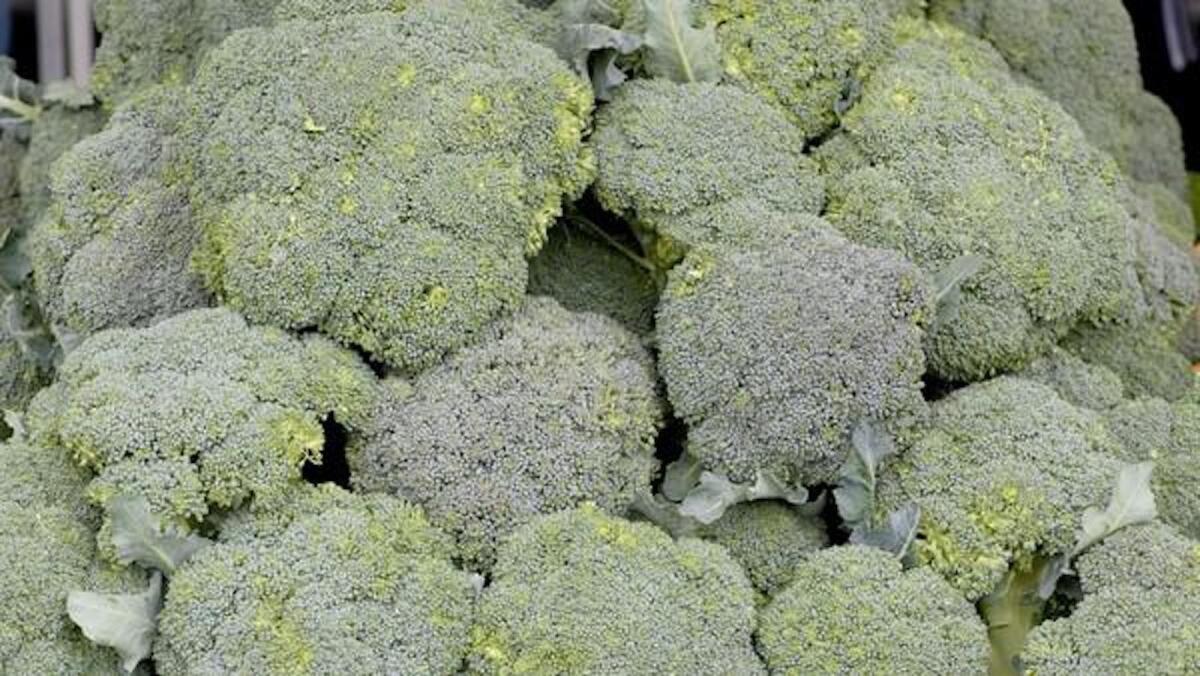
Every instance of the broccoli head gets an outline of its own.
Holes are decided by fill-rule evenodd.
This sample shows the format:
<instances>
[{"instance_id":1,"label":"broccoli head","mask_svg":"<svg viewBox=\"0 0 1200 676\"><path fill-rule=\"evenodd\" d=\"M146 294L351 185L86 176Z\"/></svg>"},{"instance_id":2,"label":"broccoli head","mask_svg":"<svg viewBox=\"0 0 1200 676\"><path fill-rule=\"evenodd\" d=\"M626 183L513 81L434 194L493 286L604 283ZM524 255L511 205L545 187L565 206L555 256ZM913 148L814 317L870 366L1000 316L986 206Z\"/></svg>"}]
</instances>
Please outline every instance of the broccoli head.
<instances>
[{"instance_id":1,"label":"broccoli head","mask_svg":"<svg viewBox=\"0 0 1200 676\"><path fill-rule=\"evenodd\" d=\"M694 673L757 674L765 673L750 641L755 619L753 590L737 563L720 546L690 538L675 540L656 527L608 516L594 506L543 516L519 529L501 546L491 584L483 591L472 636L469 663L474 673L489 674L537 672L583 674L645 673Z\"/></svg>"},{"instance_id":2,"label":"broccoli head","mask_svg":"<svg viewBox=\"0 0 1200 676\"><path fill-rule=\"evenodd\" d=\"M755 240L761 227L755 212L744 213L740 206L714 217L709 210L729 202L752 200L784 213L819 213L825 189L813 163L803 153L804 139L784 115L756 97L733 86L705 83L679 84L666 80L635 80L622 86L612 103L600 109L591 142L595 149L599 170L594 192L605 209L629 218L641 232L651 259L665 269L676 263L691 246L719 241L736 245Z\"/></svg>"},{"instance_id":3,"label":"broccoli head","mask_svg":"<svg viewBox=\"0 0 1200 676\"><path fill-rule=\"evenodd\" d=\"M1158 397L1172 402L1186 397L1195 386L1196 378L1186 357L1178 351L1176 343L1177 330L1173 325L1133 324L1082 328L1063 343L1063 347L1086 362L1106 367L1122 379L1127 397Z\"/></svg>"},{"instance_id":4,"label":"broccoli head","mask_svg":"<svg viewBox=\"0 0 1200 676\"><path fill-rule=\"evenodd\" d=\"M209 286L228 304L255 320L295 329L314 327L405 371L418 372L475 338L491 320L513 311L526 291L526 255L538 252L565 196L577 196L592 177L593 161L582 143L592 104L591 90L548 50L502 32L493 20L452 3L429 3L398 14L353 15L321 22L291 21L272 28L240 30L209 54L195 81L203 143L195 192L204 238L196 260Z\"/></svg>"},{"instance_id":5,"label":"broccoli head","mask_svg":"<svg viewBox=\"0 0 1200 676\"><path fill-rule=\"evenodd\" d=\"M449 540L430 526L418 508L388 496L351 496L328 484L312 500L312 514L302 514L275 535L217 543L198 552L172 576L160 618L154 656L158 671L165 676L200 673L311 674L333 673L450 674L460 665L468 642L474 592L469 576L451 565ZM314 509L322 501L328 503L324 509Z\"/></svg>"},{"instance_id":6,"label":"broccoli head","mask_svg":"<svg viewBox=\"0 0 1200 676\"><path fill-rule=\"evenodd\" d=\"M864 3L856 0L803 0L799 2L748 2L744 0L708 0L700 2L703 18L714 24L727 78L786 111L806 139L819 138L837 126L842 114L854 103L863 83L878 65L891 54L896 17L917 12L921 3L913 0L881 0Z\"/></svg>"},{"instance_id":7,"label":"broccoli head","mask_svg":"<svg viewBox=\"0 0 1200 676\"><path fill-rule=\"evenodd\" d=\"M878 484L878 506L883 514L911 501L922 511L915 549L920 560L940 573L972 601L994 590L1008 571L1031 568L1035 557L1069 552L1075 544L1079 518L1086 508L1104 504L1120 465L1113 456L1117 446L1096 414L1070 405L1044 385L1012 377L1003 377L956 391L933 405L928 424L905 437L901 456L884 467Z\"/></svg>"},{"instance_id":8,"label":"broccoli head","mask_svg":"<svg viewBox=\"0 0 1200 676\"><path fill-rule=\"evenodd\" d=\"M208 304L209 299L198 278L189 270L189 257L198 238L192 222L188 196L191 153L176 133L187 116L186 94L178 88L150 89L118 111L103 131L76 144L53 167L51 180L52 202L31 235L30 252L35 284L48 322L61 333L86 336L103 329L142 325L178 312Z\"/></svg>"},{"instance_id":9,"label":"broccoli head","mask_svg":"<svg viewBox=\"0 0 1200 676\"><path fill-rule=\"evenodd\" d=\"M1051 388L1064 400L1073 405L1097 411L1107 411L1125 402L1124 385L1116 374L1104 366L1086 362L1068 351L1055 347L1048 354L1036 360L1018 375L1022 378L1038 382Z\"/></svg>"},{"instance_id":10,"label":"broccoli head","mask_svg":"<svg viewBox=\"0 0 1200 676\"><path fill-rule=\"evenodd\" d=\"M142 494L156 513L180 525L195 526L215 507L235 507L253 498L268 500L283 493L291 482L298 480L305 462L320 463L325 436L322 423L331 418L351 431L360 429L374 402L375 376L357 357L319 336L293 337L278 329L251 327L239 316L225 308L187 312L145 329L112 330L93 335L67 356L54 386L42 391L30 406L30 438L47 449L62 449L96 474L87 493L99 505L120 493Z\"/></svg>"},{"instance_id":11,"label":"broccoli head","mask_svg":"<svg viewBox=\"0 0 1200 676\"><path fill-rule=\"evenodd\" d=\"M802 234L780 237L776 242L742 250L716 247L696 248L672 271L657 314L660 368L675 413L688 424L687 452L706 469L738 483L752 483L761 472L788 483L833 483L845 458L851 429L862 420L890 421L900 425L925 412L920 380L924 372L921 329L932 313L932 294L919 271L897 254L849 243L816 217L775 218Z\"/></svg>"},{"instance_id":12,"label":"broccoli head","mask_svg":"<svg viewBox=\"0 0 1200 676\"><path fill-rule=\"evenodd\" d=\"M658 467L653 444L662 417L651 357L637 337L606 317L568 312L548 298L530 298L518 314L494 324L484 341L452 355L442 364L411 381L393 380L381 400L375 420L360 449L350 454L354 482L367 490L393 492L424 507L435 524L456 538L459 558L467 565L486 571L493 564L497 541L535 516L590 501L613 513L624 512L639 491L647 490Z\"/></svg>"},{"instance_id":13,"label":"broccoli head","mask_svg":"<svg viewBox=\"0 0 1200 676\"><path fill-rule=\"evenodd\" d=\"M767 598L773 596L792 580L797 565L809 554L828 545L828 539L824 525L818 518L804 514L794 507L783 502L766 500L738 504L725 511L719 520L698 530L696 535L720 545L742 566L755 589Z\"/></svg>"},{"instance_id":14,"label":"broccoli head","mask_svg":"<svg viewBox=\"0 0 1200 676\"><path fill-rule=\"evenodd\" d=\"M989 661L987 630L971 603L928 567L905 570L892 553L860 545L846 545L815 552L793 570L792 580L760 614L756 641L772 674L848 673L981 673Z\"/></svg>"},{"instance_id":15,"label":"broccoli head","mask_svg":"<svg viewBox=\"0 0 1200 676\"><path fill-rule=\"evenodd\" d=\"M54 162L78 142L102 130L107 117L90 96L78 91L67 89L58 96L43 96L43 104L40 114L31 126L28 152L22 161L19 176L22 202L26 222L31 226L39 220L51 201L51 168Z\"/></svg>"},{"instance_id":16,"label":"broccoli head","mask_svg":"<svg viewBox=\"0 0 1200 676\"><path fill-rule=\"evenodd\" d=\"M1182 535L1169 525L1155 521L1120 530L1084 552L1074 561L1073 566L1084 594L1090 594L1121 587L1135 587L1145 590L1175 590L1187 594L1200 594L1200 543Z\"/></svg>"},{"instance_id":17,"label":"broccoli head","mask_svg":"<svg viewBox=\"0 0 1200 676\"><path fill-rule=\"evenodd\" d=\"M973 382L1001 372L1019 370L1079 322L1131 317L1139 308L1141 293L1130 235L1131 220L1119 196L1125 181L1113 161L1091 147L1073 119L1040 93L1013 80L1002 58L982 41L940 24L909 22L898 55L867 82L862 101L845 115L841 135L821 146L820 155L831 178L828 217L846 235L865 244L896 249L933 274L965 254L981 256L984 267L964 283L957 315L933 332L927 344L931 370L948 381Z\"/></svg>"}]
</instances>

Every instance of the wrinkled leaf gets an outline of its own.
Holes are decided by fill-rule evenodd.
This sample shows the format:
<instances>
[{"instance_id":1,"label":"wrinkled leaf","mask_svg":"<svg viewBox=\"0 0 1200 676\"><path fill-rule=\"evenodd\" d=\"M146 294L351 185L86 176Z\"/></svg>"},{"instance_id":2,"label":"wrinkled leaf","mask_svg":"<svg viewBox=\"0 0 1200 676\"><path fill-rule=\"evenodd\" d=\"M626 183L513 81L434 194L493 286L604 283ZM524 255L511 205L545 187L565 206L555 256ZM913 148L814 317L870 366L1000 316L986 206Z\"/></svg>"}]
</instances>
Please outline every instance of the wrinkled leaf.
<instances>
[{"instance_id":1,"label":"wrinkled leaf","mask_svg":"<svg viewBox=\"0 0 1200 676\"><path fill-rule=\"evenodd\" d=\"M869 528L864 525L853 531L849 539L851 543L873 547L887 551L902 560L908 560L911 547L917 535L920 519L920 507L914 503L910 503L889 514L886 524L879 528Z\"/></svg>"},{"instance_id":2,"label":"wrinkled leaf","mask_svg":"<svg viewBox=\"0 0 1200 676\"><path fill-rule=\"evenodd\" d=\"M801 506L808 502L808 490L803 487L793 487L775 477L760 472L754 484L750 485L733 483L723 475L705 471L701 474L699 483L687 494L679 508L681 514L693 518L706 525L716 522L731 507L740 503L758 500L777 499Z\"/></svg>"},{"instance_id":3,"label":"wrinkled leaf","mask_svg":"<svg viewBox=\"0 0 1200 676\"><path fill-rule=\"evenodd\" d=\"M883 460L895 453L896 447L890 435L881 425L873 421L863 421L854 428L851 440L852 448L847 460L840 472L838 486L833 492L839 513L848 526L853 529L868 521L873 513L878 469Z\"/></svg>"},{"instance_id":4,"label":"wrinkled leaf","mask_svg":"<svg viewBox=\"0 0 1200 676\"><path fill-rule=\"evenodd\" d=\"M125 564L136 563L148 569L158 570L168 574L172 573L193 554L212 542L194 534L183 533L174 528L163 528L160 519L153 515L145 498L140 496L122 495L112 499L108 506L113 533L112 537L119 561Z\"/></svg>"},{"instance_id":5,"label":"wrinkled leaf","mask_svg":"<svg viewBox=\"0 0 1200 676\"><path fill-rule=\"evenodd\" d=\"M122 659L122 665L126 672L132 672L142 660L150 656L156 629L157 616L162 604L162 575L155 571L146 591L135 594L108 594L79 591L72 591L68 594L67 611L70 618L94 644L114 648Z\"/></svg>"},{"instance_id":6,"label":"wrinkled leaf","mask_svg":"<svg viewBox=\"0 0 1200 676\"><path fill-rule=\"evenodd\" d=\"M1082 531L1073 553L1077 554L1124 527L1150 521L1157 517L1157 509L1150 482L1154 463L1145 462L1125 466L1120 472L1108 506L1103 511L1090 507L1083 516Z\"/></svg>"},{"instance_id":7,"label":"wrinkled leaf","mask_svg":"<svg viewBox=\"0 0 1200 676\"><path fill-rule=\"evenodd\" d=\"M693 8L690 0L643 0L646 25L643 39L646 49L645 67L652 76L666 78L678 82L702 82L719 80L722 74L714 27L710 25L700 28L693 26Z\"/></svg>"},{"instance_id":8,"label":"wrinkled leaf","mask_svg":"<svg viewBox=\"0 0 1200 676\"><path fill-rule=\"evenodd\" d=\"M628 79L627 74L617 66L617 60L621 53L616 50L609 49L598 52L592 60L590 79L592 83L594 95L597 100L604 102L611 101L617 88Z\"/></svg>"},{"instance_id":9,"label":"wrinkled leaf","mask_svg":"<svg viewBox=\"0 0 1200 676\"><path fill-rule=\"evenodd\" d=\"M695 519L681 513L679 505L652 494L647 490L639 493L635 498L630 510L648 520L673 536L678 537L694 534L701 524Z\"/></svg>"},{"instance_id":10,"label":"wrinkled leaf","mask_svg":"<svg viewBox=\"0 0 1200 676\"><path fill-rule=\"evenodd\" d=\"M682 501L698 482L703 471L702 465L688 454L685 454L677 460L668 464L665 471L661 491L666 498L676 502Z\"/></svg>"},{"instance_id":11,"label":"wrinkled leaf","mask_svg":"<svg viewBox=\"0 0 1200 676\"><path fill-rule=\"evenodd\" d=\"M952 261L934 276L936 311L935 324L943 324L953 320L957 315L961 300L961 287L965 281L979 272L984 264L984 259L977 255L968 254L960 256Z\"/></svg>"},{"instance_id":12,"label":"wrinkled leaf","mask_svg":"<svg viewBox=\"0 0 1200 676\"><path fill-rule=\"evenodd\" d=\"M1037 597L1044 601L1049 599L1055 592L1062 577L1070 573L1070 559L1068 555L1062 554L1051 559L1042 570L1038 581L1037 590Z\"/></svg>"}]
</instances>

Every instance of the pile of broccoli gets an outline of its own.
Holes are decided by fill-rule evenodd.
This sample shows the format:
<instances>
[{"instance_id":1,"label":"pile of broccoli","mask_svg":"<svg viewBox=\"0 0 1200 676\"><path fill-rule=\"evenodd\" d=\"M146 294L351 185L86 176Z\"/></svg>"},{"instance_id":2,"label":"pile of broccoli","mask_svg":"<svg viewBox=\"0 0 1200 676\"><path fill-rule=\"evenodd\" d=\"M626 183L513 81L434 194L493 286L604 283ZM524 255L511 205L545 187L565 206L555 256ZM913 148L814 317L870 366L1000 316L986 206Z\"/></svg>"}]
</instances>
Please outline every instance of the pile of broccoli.
<instances>
[{"instance_id":1,"label":"pile of broccoli","mask_svg":"<svg viewBox=\"0 0 1200 676\"><path fill-rule=\"evenodd\" d=\"M89 89L22 80L13 61L0 58L0 674L72 674L1038 674L1200 673L1200 183L1186 173L1179 123L1142 84L1132 23L1118 0L96 0L99 47Z\"/></svg>"}]
</instances>

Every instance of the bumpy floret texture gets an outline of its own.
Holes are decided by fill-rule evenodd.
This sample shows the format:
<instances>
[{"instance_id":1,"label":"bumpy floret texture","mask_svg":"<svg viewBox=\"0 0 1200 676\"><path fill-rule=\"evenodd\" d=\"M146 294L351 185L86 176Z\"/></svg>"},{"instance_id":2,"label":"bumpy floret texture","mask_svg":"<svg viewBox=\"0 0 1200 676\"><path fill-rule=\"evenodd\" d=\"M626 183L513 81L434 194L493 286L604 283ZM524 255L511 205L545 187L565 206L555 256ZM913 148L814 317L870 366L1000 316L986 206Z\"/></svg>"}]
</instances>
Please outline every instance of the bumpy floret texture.
<instances>
[{"instance_id":1,"label":"bumpy floret texture","mask_svg":"<svg viewBox=\"0 0 1200 676\"><path fill-rule=\"evenodd\" d=\"M1124 183L1114 163L1090 146L1075 122L1042 94L1013 80L1000 56L982 42L946 26L912 23L895 58L868 82L861 102L844 117L841 136L820 148L827 169L831 174L829 219L852 239L902 252L933 275L964 253L983 257L983 269L963 283L962 301L954 318L940 326L929 341L930 368L951 381L970 382L1024 366L1078 322L1129 316L1139 308L1140 292L1129 215L1117 195Z\"/></svg>"},{"instance_id":2,"label":"bumpy floret texture","mask_svg":"<svg viewBox=\"0 0 1200 676\"><path fill-rule=\"evenodd\" d=\"M736 244L756 240L760 226L753 217L722 219L709 216L708 209L734 201L756 200L785 213L818 213L823 203L823 184L812 162L803 153L804 139L784 115L753 95L729 85L703 83L679 84L664 80L636 80L621 87L614 101L599 111L591 142L595 147L599 172L594 190L604 208L630 218L643 232L652 261L669 268L692 246L720 241Z\"/></svg>"},{"instance_id":3,"label":"bumpy floret texture","mask_svg":"<svg viewBox=\"0 0 1200 676\"><path fill-rule=\"evenodd\" d=\"M1177 590L1183 594L1200 594L1200 543L1184 536L1168 525L1157 521L1120 530L1084 552L1072 563L1084 593L1089 594L1120 587L1134 587L1146 590Z\"/></svg>"},{"instance_id":4,"label":"bumpy floret texture","mask_svg":"<svg viewBox=\"0 0 1200 676\"><path fill-rule=\"evenodd\" d=\"M912 500L922 511L916 548L920 559L945 577L971 600L991 592L1011 566L1026 566L1035 552L1051 555L1068 551L1074 545L1080 515L1087 507L1106 505L1120 463L1112 456L1117 447L1097 415L1066 403L1045 385L1012 377L1003 377L962 389L933 405L929 424L904 440L905 449L897 461L885 467L879 489L879 510L884 514Z\"/></svg>"},{"instance_id":5,"label":"bumpy floret texture","mask_svg":"<svg viewBox=\"0 0 1200 676\"><path fill-rule=\"evenodd\" d=\"M298 518L275 536L217 544L201 551L172 577L160 619L154 659L161 674L230 673L282 674L286 673L427 674L452 673L461 662L467 644L474 592L467 575L453 567L449 559L450 546L445 536L431 527L417 508L388 496L330 497L328 508ZM329 487L324 492L334 494L341 490Z\"/></svg>"},{"instance_id":6,"label":"bumpy floret texture","mask_svg":"<svg viewBox=\"0 0 1200 676\"><path fill-rule=\"evenodd\" d=\"M95 7L96 24L102 35L91 77L91 89L106 105L115 106L133 98L141 90L157 84L183 84L189 80L206 52L234 30L269 22L276 0L98 0Z\"/></svg>"},{"instance_id":7,"label":"bumpy floret texture","mask_svg":"<svg viewBox=\"0 0 1200 676\"><path fill-rule=\"evenodd\" d=\"M876 673L885 668L888 673L981 673L988 661L987 631L971 604L931 569L923 567L905 570L891 553L863 546L851 545L816 552L794 570L792 583L776 596L761 614L756 639L771 674Z\"/></svg>"},{"instance_id":8,"label":"bumpy floret texture","mask_svg":"<svg viewBox=\"0 0 1200 676\"><path fill-rule=\"evenodd\" d=\"M1104 366L1119 376L1125 387L1126 397L1157 397L1172 401L1186 397L1196 383L1188 359L1177 350L1173 333L1169 328L1150 325L1127 325L1085 329L1078 332L1063 344L1065 348L1087 362Z\"/></svg>"},{"instance_id":9,"label":"bumpy floret texture","mask_svg":"<svg viewBox=\"0 0 1200 676\"><path fill-rule=\"evenodd\" d=\"M1020 373L1021 378L1038 382L1051 388L1064 400L1076 406L1097 411L1107 411L1125 402L1125 387L1119 377L1105 366L1089 363L1071 353L1055 347L1050 353L1036 360Z\"/></svg>"},{"instance_id":10,"label":"bumpy floret texture","mask_svg":"<svg viewBox=\"0 0 1200 676\"><path fill-rule=\"evenodd\" d=\"M755 589L767 597L773 596L791 580L799 563L809 554L826 546L829 542L824 525L817 517L803 514L793 506L777 501L757 501L736 505L726 511L718 521L701 529L697 534L702 538L720 544L742 566Z\"/></svg>"},{"instance_id":11,"label":"bumpy floret texture","mask_svg":"<svg viewBox=\"0 0 1200 676\"><path fill-rule=\"evenodd\" d=\"M931 0L931 16L955 24L990 41L1005 58L1017 75L1060 103L1078 121L1092 143L1115 157L1127 173L1139 180L1164 184L1182 197L1186 184L1180 126L1164 103L1142 89L1137 47L1132 22L1121 0L1102 0L1080 4L1071 0Z\"/></svg>"},{"instance_id":12,"label":"bumpy floret texture","mask_svg":"<svg viewBox=\"0 0 1200 676\"><path fill-rule=\"evenodd\" d=\"M670 273L657 318L661 373L676 415L689 424L687 451L706 468L737 482L753 482L760 471L786 481L833 482L845 455L850 430L865 419L902 422L924 412L920 380L924 370L921 327L931 313L931 294L920 271L896 254L852 244L831 231L820 219L804 216L789 220L799 234L782 237L772 244L742 250L698 248Z\"/></svg>"},{"instance_id":13,"label":"bumpy floret texture","mask_svg":"<svg viewBox=\"0 0 1200 676\"><path fill-rule=\"evenodd\" d=\"M71 98L45 107L31 126L28 152L22 161L19 175L22 205L26 222L30 226L36 223L49 205L51 198L51 166L66 152L79 141L101 131L106 121L104 113L96 106L82 98L78 100Z\"/></svg>"},{"instance_id":14,"label":"bumpy floret texture","mask_svg":"<svg viewBox=\"0 0 1200 676\"><path fill-rule=\"evenodd\" d=\"M35 282L47 320L70 333L86 336L103 329L143 325L178 312L206 305L210 301L198 278L189 268L189 258L197 239L188 199L191 154L176 133L187 116L186 96L179 88L161 88L147 92L117 112L103 131L75 145L52 169L52 202L33 232L29 246Z\"/></svg>"},{"instance_id":15,"label":"bumpy floret texture","mask_svg":"<svg viewBox=\"0 0 1200 676\"><path fill-rule=\"evenodd\" d=\"M507 35L489 19L452 4L432 3L398 14L355 15L322 22L294 22L236 33L210 54L195 81L204 141L197 192L205 238L198 260L209 284L225 302L256 320L295 329L315 327L394 366L416 372L478 336L488 322L513 310L526 291L526 256L539 250L565 196L575 196L591 178L591 160L580 139L592 104L590 90L546 49Z\"/></svg>"},{"instance_id":16,"label":"bumpy floret texture","mask_svg":"<svg viewBox=\"0 0 1200 676\"><path fill-rule=\"evenodd\" d=\"M487 339L456 354L412 382L394 381L382 399L369 435L351 461L355 482L365 489L392 491L427 508L432 522L452 534L458 543L458 557L468 565L485 570L494 562L496 542L533 517L591 501L612 512L623 512L639 491L648 490L658 464L654 457L654 440L662 415L651 359L637 337L612 320L595 315L570 313L548 298L531 298L518 314L493 326Z\"/></svg>"},{"instance_id":17,"label":"bumpy floret texture","mask_svg":"<svg viewBox=\"0 0 1200 676\"><path fill-rule=\"evenodd\" d=\"M892 34L896 17L917 11L919 3L908 0L881 0L869 3L852 0L804 0L800 2L759 2L752 0L709 0L700 3L703 19L714 24L727 78L786 111L807 139L818 138L838 125L841 114L855 102L863 83L893 50Z\"/></svg>"},{"instance_id":18,"label":"bumpy floret texture","mask_svg":"<svg viewBox=\"0 0 1200 676\"><path fill-rule=\"evenodd\" d=\"M293 337L279 330L248 326L242 317L224 308L184 313L146 329L110 330L91 337L65 359L56 384L39 394L31 406L28 425L33 439L46 448L63 449L97 475L88 488L91 500L103 504L116 493L142 494L156 513L183 525L199 523L213 507L235 507L253 498L269 500L299 478L304 462L319 462L325 437L322 422L331 417L351 430L360 429L373 403L375 376L353 355L320 336Z\"/></svg>"},{"instance_id":19,"label":"bumpy floret texture","mask_svg":"<svg viewBox=\"0 0 1200 676\"><path fill-rule=\"evenodd\" d=\"M540 518L517 531L502 547L490 586L482 594L468 662L474 671L485 674L537 672L582 674L645 673L765 673L751 643L754 620L754 593L741 568L720 546L690 538L675 541L655 527L608 516L588 506Z\"/></svg>"}]
</instances>

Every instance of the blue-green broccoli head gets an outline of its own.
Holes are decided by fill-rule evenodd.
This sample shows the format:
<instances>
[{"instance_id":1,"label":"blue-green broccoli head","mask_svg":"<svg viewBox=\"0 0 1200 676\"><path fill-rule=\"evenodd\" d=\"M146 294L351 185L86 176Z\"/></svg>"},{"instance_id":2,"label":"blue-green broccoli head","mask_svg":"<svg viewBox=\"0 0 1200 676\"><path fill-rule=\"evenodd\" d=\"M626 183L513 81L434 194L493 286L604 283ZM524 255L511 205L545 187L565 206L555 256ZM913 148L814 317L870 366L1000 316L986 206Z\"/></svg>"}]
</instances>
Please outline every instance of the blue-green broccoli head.
<instances>
[{"instance_id":1,"label":"blue-green broccoli head","mask_svg":"<svg viewBox=\"0 0 1200 676\"><path fill-rule=\"evenodd\" d=\"M743 568L754 587L761 594L760 601L775 595L794 577L796 566L810 554L827 546L829 539L823 522L814 515L805 514L793 506L780 501L765 500L737 504L727 510L717 521L698 530L696 535L724 547Z\"/></svg>"}]
</instances>

